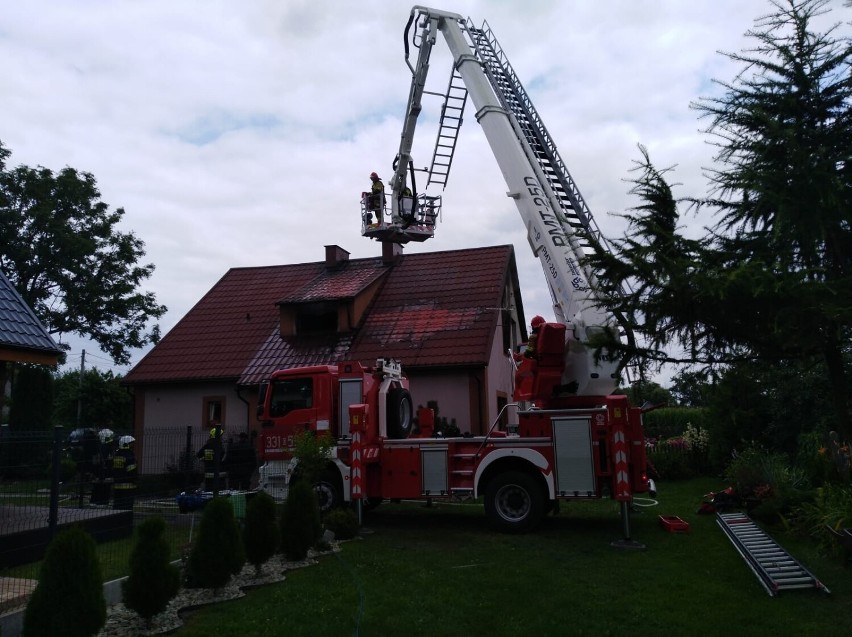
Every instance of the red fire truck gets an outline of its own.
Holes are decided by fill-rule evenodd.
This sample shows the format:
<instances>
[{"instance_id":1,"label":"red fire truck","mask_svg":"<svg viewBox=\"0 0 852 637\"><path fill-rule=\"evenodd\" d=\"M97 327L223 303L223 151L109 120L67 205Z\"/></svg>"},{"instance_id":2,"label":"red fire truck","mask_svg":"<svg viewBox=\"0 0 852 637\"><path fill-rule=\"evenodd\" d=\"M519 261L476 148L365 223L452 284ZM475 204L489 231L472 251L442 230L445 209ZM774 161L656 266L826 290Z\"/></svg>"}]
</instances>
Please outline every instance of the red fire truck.
<instances>
[{"instance_id":1,"label":"red fire truck","mask_svg":"<svg viewBox=\"0 0 852 637\"><path fill-rule=\"evenodd\" d=\"M499 416L484 436L448 438L434 436L432 411L423 408L416 413L399 362L381 359L369 369L357 361L276 371L262 389L258 413L262 421L261 452L265 462L261 474L261 488L282 496L294 467L287 454L297 433L307 430L328 434L335 440L327 467L317 486L324 507L356 499L371 504L387 499L438 499L483 498L486 513L498 528L519 532L531 529L561 501L610 497L620 501L625 539L629 541L629 505L634 494L654 491L647 474L641 409L629 406L625 396L613 395L624 363L617 357L594 351L586 343L602 330L617 333L620 327L595 298L595 279L582 260L592 241L604 243L588 209L531 102L487 25L478 27L456 14L415 6L405 30L406 59L412 75L405 123L393 174L390 210L374 210L367 198L362 202L363 236L386 242L422 241L432 237L441 197L417 192L410 156L432 48L441 33L452 52L453 68L442 111L437 145L426 186L445 185L465 104L469 97L525 226L529 243L542 266L551 292L556 320L537 327L535 354L529 357L518 355L514 395L517 424L508 431L498 428ZM408 62L409 41L420 50L415 65Z\"/></svg>"}]
</instances>

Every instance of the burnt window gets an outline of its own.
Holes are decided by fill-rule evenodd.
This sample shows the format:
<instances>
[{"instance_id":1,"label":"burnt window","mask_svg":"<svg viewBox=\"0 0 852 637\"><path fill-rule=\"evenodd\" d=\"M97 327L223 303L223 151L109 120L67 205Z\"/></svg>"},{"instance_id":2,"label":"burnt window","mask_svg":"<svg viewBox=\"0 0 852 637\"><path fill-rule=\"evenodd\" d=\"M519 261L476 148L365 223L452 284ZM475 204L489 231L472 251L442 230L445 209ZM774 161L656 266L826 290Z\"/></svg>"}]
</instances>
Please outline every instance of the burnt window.
<instances>
[{"instance_id":1,"label":"burnt window","mask_svg":"<svg viewBox=\"0 0 852 637\"><path fill-rule=\"evenodd\" d=\"M297 309L296 316L296 334L312 334L333 333L338 331L338 311L336 305L328 304L314 304Z\"/></svg>"}]
</instances>

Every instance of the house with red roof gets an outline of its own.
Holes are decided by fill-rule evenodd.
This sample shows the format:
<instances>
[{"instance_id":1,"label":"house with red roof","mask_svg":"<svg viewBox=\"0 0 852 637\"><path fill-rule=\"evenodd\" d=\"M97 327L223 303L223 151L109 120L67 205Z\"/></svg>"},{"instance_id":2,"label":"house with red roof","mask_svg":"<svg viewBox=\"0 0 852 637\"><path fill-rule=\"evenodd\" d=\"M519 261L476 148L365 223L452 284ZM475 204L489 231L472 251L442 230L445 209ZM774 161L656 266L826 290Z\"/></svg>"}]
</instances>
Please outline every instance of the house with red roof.
<instances>
[{"instance_id":1,"label":"house with red roof","mask_svg":"<svg viewBox=\"0 0 852 637\"><path fill-rule=\"evenodd\" d=\"M273 266L232 268L213 287L123 379L135 396L135 432L143 440L145 429L194 428L206 431L211 418L222 423L228 436L259 429L256 411L259 384L278 369L355 360L372 366L378 358L398 358L409 379L414 406L434 406L438 417L473 435L484 433L511 399L514 374L510 354L527 336L514 253L511 245L403 255L400 247L386 243L381 257L353 259L340 246L326 246L324 261Z\"/></svg>"},{"instance_id":2,"label":"house with red roof","mask_svg":"<svg viewBox=\"0 0 852 637\"><path fill-rule=\"evenodd\" d=\"M47 330L5 274L0 270L0 422L5 422L7 418L6 397L6 390L10 376L10 368L6 363L25 363L52 366L57 366L62 351L52 338Z\"/></svg>"}]
</instances>

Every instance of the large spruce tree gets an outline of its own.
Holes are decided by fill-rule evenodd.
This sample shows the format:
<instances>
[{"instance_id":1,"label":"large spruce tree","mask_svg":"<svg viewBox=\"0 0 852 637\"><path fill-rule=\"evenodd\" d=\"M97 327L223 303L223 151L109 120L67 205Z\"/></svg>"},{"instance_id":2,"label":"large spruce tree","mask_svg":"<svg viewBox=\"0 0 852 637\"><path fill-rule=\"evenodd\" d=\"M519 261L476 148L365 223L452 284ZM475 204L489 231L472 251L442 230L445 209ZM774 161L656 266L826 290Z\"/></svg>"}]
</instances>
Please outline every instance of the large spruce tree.
<instances>
[{"instance_id":1,"label":"large spruce tree","mask_svg":"<svg viewBox=\"0 0 852 637\"><path fill-rule=\"evenodd\" d=\"M852 439L848 367L852 318L852 49L848 40L836 36L836 29L814 32L813 19L829 11L827 0L772 0L770 14L757 20L749 35L755 46L743 52L724 54L741 65L741 72L729 83L719 82L720 95L699 100L694 106L709 122L707 133L718 149L715 166L708 173L713 195L686 201L697 208L716 211L718 223L699 240L686 239L679 225L678 203L667 181L667 171L655 168L643 147L633 191L642 202L627 215L628 231L611 252L600 250L588 260L599 274L601 291L640 337L633 351L653 361L697 362L712 365L757 361L773 364L785 361L817 361L825 365L831 384L835 426ZM624 280L631 282L628 290L619 290Z\"/></svg>"}]
</instances>

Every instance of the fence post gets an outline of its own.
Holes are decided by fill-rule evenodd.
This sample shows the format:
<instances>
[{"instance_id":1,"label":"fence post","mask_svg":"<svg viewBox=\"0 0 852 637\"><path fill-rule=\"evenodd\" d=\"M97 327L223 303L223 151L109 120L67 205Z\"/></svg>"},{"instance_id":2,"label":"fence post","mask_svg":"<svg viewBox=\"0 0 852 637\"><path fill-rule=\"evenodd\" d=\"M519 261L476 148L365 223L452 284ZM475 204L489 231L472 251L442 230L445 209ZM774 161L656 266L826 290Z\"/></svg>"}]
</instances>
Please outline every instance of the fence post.
<instances>
[{"instance_id":1,"label":"fence post","mask_svg":"<svg viewBox=\"0 0 852 637\"><path fill-rule=\"evenodd\" d=\"M49 531L49 537L51 540L55 536L58 520L58 513L59 495L61 472L61 452L63 437L63 428L57 425L54 429L52 456L52 467L49 510L49 519L48 523Z\"/></svg>"},{"instance_id":2,"label":"fence post","mask_svg":"<svg viewBox=\"0 0 852 637\"><path fill-rule=\"evenodd\" d=\"M9 445L5 442L11 436L10 428L8 423L0 424L0 468L4 469L11 466L12 454L8 452Z\"/></svg>"},{"instance_id":3,"label":"fence post","mask_svg":"<svg viewBox=\"0 0 852 637\"><path fill-rule=\"evenodd\" d=\"M219 429L219 434L214 437L213 448L214 446L213 471L213 486L212 490L214 498L219 495L220 485L220 477L222 454L222 446L223 430Z\"/></svg>"},{"instance_id":4,"label":"fence post","mask_svg":"<svg viewBox=\"0 0 852 637\"><path fill-rule=\"evenodd\" d=\"M186 490L190 485L190 479L193 466L192 457L193 459L192 450L192 426L187 426L186 430L185 451L182 460L182 468L184 472L184 478L183 485Z\"/></svg>"}]
</instances>

